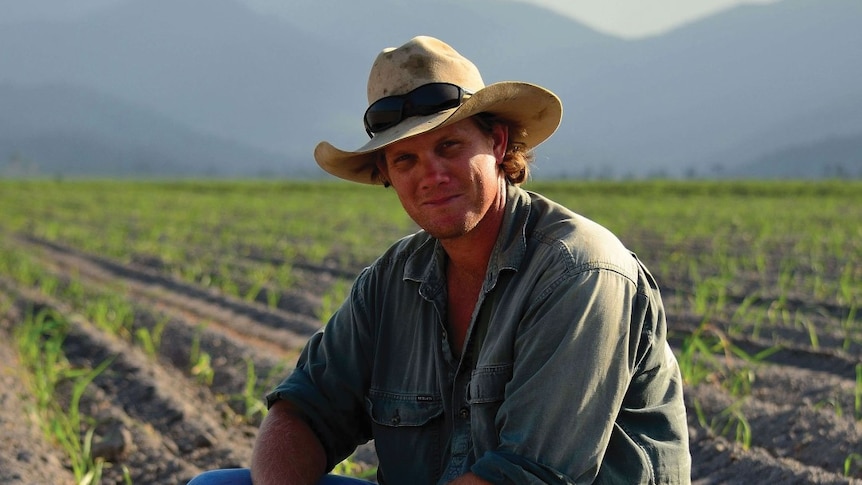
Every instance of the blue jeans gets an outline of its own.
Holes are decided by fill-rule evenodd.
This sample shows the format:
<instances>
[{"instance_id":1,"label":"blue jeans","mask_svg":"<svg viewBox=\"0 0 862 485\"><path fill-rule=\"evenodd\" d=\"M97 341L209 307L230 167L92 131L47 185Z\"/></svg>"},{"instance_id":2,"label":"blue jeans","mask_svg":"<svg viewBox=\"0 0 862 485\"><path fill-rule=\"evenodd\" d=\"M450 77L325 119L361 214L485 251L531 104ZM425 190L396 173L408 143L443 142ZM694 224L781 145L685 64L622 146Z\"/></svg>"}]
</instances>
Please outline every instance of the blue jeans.
<instances>
[{"instance_id":1,"label":"blue jeans","mask_svg":"<svg viewBox=\"0 0 862 485\"><path fill-rule=\"evenodd\" d=\"M252 485L250 470L247 468L238 468L236 469L222 469L207 471L197 476L190 481L187 485ZM325 475L316 485L371 485L371 482L353 478L335 475Z\"/></svg>"}]
</instances>

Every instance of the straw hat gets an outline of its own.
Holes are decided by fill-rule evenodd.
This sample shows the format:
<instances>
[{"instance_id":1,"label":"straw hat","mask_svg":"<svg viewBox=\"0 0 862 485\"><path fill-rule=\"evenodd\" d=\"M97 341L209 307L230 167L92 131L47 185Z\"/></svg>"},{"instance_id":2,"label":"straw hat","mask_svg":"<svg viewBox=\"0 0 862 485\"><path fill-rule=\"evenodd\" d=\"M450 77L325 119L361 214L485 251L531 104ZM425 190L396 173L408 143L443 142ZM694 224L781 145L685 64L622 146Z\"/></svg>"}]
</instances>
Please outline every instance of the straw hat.
<instances>
[{"instance_id":1,"label":"straw hat","mask_svg":"<svg viewBox=\"0 0 862 485\"><path fill-rule=\"evenodd\" d=\"M513 140L522 143L528 148L534 148L553 134L561 120L562 106L558 97L548 90L534 84L510 81L495 83L485 86L477 67L444 42L431 37L419 35L400 47L384 49L377 57L371 69L367 89L369 106L384 97L405 94L428 83L452 83L471 93L465 96L459 106L428 115L408 117L391 127L375 133L369 141L355 151L343 151L324 141L318 144L314 151L315 160L323 170L342 179L369 184L380 183L372 177L376 159L374 152L397 141L433 130L483 112L487 112L520 123L526 131L526 138Z\"/></svg>"}]
</instances>

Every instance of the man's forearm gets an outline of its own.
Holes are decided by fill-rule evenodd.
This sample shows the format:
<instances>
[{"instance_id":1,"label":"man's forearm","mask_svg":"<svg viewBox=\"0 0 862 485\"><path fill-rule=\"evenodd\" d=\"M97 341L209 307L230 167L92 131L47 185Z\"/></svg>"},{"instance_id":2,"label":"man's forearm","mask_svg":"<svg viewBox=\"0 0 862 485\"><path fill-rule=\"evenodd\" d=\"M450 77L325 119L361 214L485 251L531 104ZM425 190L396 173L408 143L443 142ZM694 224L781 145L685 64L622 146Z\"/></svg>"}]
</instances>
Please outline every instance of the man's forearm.
<instances>
[{"instance_id":1,"label":"man's forearm","mask_svg":"<svg viewBox=\"0 0 862 485\"><path fill-rule=\"evenodd\" d=\"M447 485L492 485L492 483L480 478L472 473L467 473L452 481Z\"/></svg>"},{"instance_id":2,"label":"man's forearm","mask_svg":"<svg viewBox=\"0 0 862 485\"><path fill-rule=\"evenodd\" d=\"M272 407L261 425L253 450L251 467L252 477L255 485L283 484L311 485L317 482L325 473L326 457L323 447L317 437L297 410L288 401L277 401Z\"/></svg>"}]
</instances>

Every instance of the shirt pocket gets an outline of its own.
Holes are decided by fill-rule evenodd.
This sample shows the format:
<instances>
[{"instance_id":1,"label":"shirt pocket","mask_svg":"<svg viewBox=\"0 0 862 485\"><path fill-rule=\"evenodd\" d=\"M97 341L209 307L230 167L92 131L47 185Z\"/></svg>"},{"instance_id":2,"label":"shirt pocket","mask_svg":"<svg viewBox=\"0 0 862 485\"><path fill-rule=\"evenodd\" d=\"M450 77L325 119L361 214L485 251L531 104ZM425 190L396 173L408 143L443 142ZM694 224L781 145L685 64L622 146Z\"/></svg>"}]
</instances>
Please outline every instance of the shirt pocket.
<instances>
[{"instance_id":1,"label":"shirt pocket","mask_svg":"<svg viewBox=\"0 0 862 485\"><path fill-rule=\"evenodd\" d=\"M366 399L367 412L371 418L376 449L380 464L380 471L387 483L433 483L440 473L441 441L443 406L441 395L390 392L371 389Z\"/></svg>"},{"instance_id":2,"label":"shirt pocket","mask_svg":"<svg viewBox=\"0 0 862 485\"><path fill-rule=\"evenodd\" d=\"M442 400L439 396L411 393L395 393L370 389L366 402L369 414L373 422L378 425L392 427L416 427L425 425L435 418L441 416L443 411Z\"/></svg>"}]
</instances>

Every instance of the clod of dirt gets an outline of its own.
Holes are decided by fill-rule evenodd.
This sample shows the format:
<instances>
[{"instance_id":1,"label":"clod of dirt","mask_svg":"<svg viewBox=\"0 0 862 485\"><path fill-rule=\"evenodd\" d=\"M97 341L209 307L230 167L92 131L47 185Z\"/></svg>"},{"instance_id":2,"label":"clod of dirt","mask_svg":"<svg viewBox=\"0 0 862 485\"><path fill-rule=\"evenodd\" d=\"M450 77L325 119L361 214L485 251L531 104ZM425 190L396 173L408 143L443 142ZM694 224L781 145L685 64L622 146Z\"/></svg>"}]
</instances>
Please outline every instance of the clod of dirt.
<instances>
[{"instance_id":1,"label":"clod of dirt","mask_svg":"<svg viewBox=\"0 0 862 485\"><path fill-rule=\"evenodd\" d=\"M101 458L108 462L117 462L122 460L130 453L133 446L133 440L130 430L121 422L114 420L101 426L106 429L99 439L94 440L91 451L93 458Z\"/></svg>"}]
</instances>

